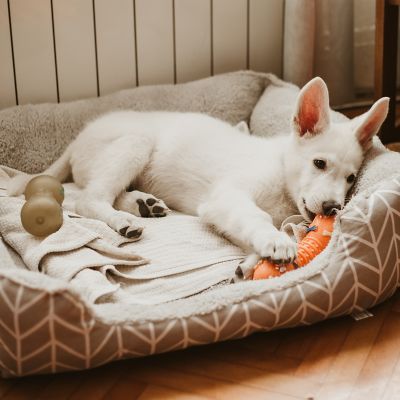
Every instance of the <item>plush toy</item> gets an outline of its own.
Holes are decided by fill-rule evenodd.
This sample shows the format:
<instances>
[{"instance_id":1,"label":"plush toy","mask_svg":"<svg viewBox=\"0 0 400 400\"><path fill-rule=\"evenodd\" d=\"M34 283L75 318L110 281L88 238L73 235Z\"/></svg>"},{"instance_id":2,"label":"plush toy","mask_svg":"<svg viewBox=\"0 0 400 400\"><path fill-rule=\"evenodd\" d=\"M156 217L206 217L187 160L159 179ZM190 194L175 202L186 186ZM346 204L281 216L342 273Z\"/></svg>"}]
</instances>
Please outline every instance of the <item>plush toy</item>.
<instances>
[{"instance_id":1,"label":"plush toy","mask_svg":"<svg viewBox=\"0 0 400 400\"><path fill-rule=\"evenodd\" d=\"M328 243L332 234L335 216L327 216L317 215L307 230L306 236L298 243L298 254L296 259L293 264L279 265L274 264L265 259L260 260L254 268L253 280L274 278L280 276L286 272L308 264L312 259L324 250Z\"/></svg>"},{"instance_id":2,"label":"plush toy","mask_svg":"<svg viewBox=\"0 0 400 400\"><path fill-rule=\"evenodd\" d=\"M46 236L57 231L61 226L63 222L62 205L64 198L64 191L60 182L54 177L47 175L41 175L31 179L27 185L24 193L26 201L21 210L21 221L23 226L26 231L36 236Z\"/></svg>"}]
</instances>

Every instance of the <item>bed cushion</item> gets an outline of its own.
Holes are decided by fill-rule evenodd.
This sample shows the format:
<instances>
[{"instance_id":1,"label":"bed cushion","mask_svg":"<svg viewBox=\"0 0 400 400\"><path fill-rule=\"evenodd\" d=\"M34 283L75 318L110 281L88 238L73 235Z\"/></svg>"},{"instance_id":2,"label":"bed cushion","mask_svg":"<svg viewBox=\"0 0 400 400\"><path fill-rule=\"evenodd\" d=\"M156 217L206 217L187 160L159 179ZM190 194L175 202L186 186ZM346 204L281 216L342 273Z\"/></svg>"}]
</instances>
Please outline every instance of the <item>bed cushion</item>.
<instances>
[{"instance_id":1,"label":"bed cushion","mask_svg":"<svg viewBox=\"0 0 400 400\"><path fill-rule=\"evenodd\" d=\"M145 86L121 91L101 97L55 104L26 105L0 110L0 165L5 165L29 173L41 172L56 159L87 122L101 114L119 109L127 109L139 111L157 110L202 112L222 119L232 124L236 124L243 120L248 121L253 109L264 89L274 77L269 74L257 74L250 71L241 71L214 76L192 82L174 85Z\"/></svg>"},{"instance_id":2,"label":"bed cushion","mask_svg":"<svg viewBox=\"0 0 400 400\"><path fill-rule=\"evenodd\" d=\"M141 356L246 336L255 331L265 331L314 323L321 320L364 310L390 297L399 285L400 179L400 155L385 150L377 140L367 158L353 197L337 217L333 236L327 248L306 267L286 274L277 279L244 282L218 287L190 297L156 305L115 304L111 303L93 304L87 301L70 285L60 280L35 272L27 271L4 244L0 242L0 366L3 376L15 376L89 368L122 358ZM287 124L288 112L271 113L270 107L263 108L271 99L271 92L276 96L275 106L279 103L278 99L288 104L290 99L279 92L279 88L286 90L289 86L275 78L270 83L252 115L250 124L256 134L268 134L268 130L258 118L282 119L275 122L275 128ZM266 75L251 75L257 80Z\"/></svg>"}]
</instances>

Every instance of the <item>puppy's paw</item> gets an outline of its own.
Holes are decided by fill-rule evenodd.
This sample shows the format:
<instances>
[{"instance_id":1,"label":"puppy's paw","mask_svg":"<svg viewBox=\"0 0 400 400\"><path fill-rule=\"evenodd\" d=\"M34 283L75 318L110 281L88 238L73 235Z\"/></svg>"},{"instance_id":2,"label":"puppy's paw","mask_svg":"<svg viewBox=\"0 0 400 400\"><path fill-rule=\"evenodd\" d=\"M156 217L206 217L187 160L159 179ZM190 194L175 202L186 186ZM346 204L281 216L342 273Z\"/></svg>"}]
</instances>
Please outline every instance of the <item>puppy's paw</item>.
<instances>
[{"instance_id":1,"label":"puppy's paw","mask_svg":"<svg viewBox=\"0 0 400 400\"><path fill-rule=\"evenodd\" d=\"M110 227L114 229L115 231L128 238L133 239L139 240L141 238L142 234L144 228L138 224L136 218L126 213L122 212L116 212L114 216L111 219L109 223Z\"/></svg>"},{"instance_id":2,"label":"puppy's paw","mask_svg":"<svg viewBox=\"0 0 400 400\"><path fill-rule=\"evenodd\" d=\"M120 194L115 203L115 208L121 210L128 212L139 217L149 218L154 217L163 217L167 215L170 211L163 201L157 198L150 194L134 190L129 192L124 192Z\"/></svg>"},{"instance_id":3,"label":"puppy's paw","mask_svg":"<svg viewBox=\"0 0 400 400\"><path fill-rule=\"evenodd\" d=\"M293 241L290 238L286 233L280 231L270 230L256 235L253 245L255 250L262 258L266 258L271 261L278 264L284 264L293 262L297 254L297 244Z\"/></svg>"},{"instance_id":4,"label":"puppy's paw","mask_svg":"<svg viewBox=\"0 0 400 400\"><path fill-rule=\"evenodd\" d=\"M137 199L136 201L140 215L141 216L146 218L155 217L162 217L166 216L169 211L168 207L165 204L162 200L158 199L151 195L145 199Z\"/></svg>"}]
</instances>

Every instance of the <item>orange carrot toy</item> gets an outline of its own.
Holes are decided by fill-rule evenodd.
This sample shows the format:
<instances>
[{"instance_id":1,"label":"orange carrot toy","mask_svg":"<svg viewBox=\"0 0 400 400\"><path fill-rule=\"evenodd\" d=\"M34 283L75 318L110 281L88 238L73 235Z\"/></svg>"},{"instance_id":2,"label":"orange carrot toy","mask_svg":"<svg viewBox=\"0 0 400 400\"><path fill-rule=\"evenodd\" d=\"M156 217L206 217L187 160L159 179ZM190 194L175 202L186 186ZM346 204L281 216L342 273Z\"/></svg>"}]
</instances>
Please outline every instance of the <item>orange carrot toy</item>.
<instances>
[{"instance_id":1,"label":"orange carrot toy","mask_svg":"<svg viewBox=\"0 0 400 400\"><path fill-rule=\"evenodd\" d=\"M268 279L280 276L286 272L308 264L312 259L324 250L328 243L332 234L335 216L327 216L317 215L307 230L306 236L298 243L298 254L296 259L293 264L282 265L277 265L272 263L267 260L263 259L258 262L254 269L253 280L264 279Z\"/></svg>"}]
</instances>

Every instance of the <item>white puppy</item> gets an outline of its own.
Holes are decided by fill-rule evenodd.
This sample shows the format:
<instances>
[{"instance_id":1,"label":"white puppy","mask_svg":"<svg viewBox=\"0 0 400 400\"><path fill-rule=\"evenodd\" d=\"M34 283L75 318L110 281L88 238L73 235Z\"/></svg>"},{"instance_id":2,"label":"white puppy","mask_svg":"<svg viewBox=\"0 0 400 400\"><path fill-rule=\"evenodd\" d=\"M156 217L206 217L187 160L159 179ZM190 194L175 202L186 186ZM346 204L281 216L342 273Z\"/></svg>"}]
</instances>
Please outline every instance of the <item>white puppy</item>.
<instances>
[{"instance_id":1,"label":"white puppy","mask_svg":"<svg viewBox=\"0 0 400 400\"><path fill-rule=\"evenodd\" d=\"M294 113L292 134L282 137L262 138L244 134L242 130L209 116L191 113L121 111L105 115L88 124L57 161L43 173L65 180L72 171L73 181L83 189L81 199L77 202L76 211L84 216L101 220L118 232L129 237L139 237L143 231L138 217L165 216L169 207L184 213L200 216L205 223L211 224L237 244L260 257L265 257L277 262L290 262L296 257L296 246L286 234L277 229L284 218L299 211L306 219L311 219L315 213L330 214L343 207L346 194L354 182L366 151L370 147L372 136L377 133L388 112L388 97L378 100L367 113L348 122L334 124L330 120L328 90L322 79L316 77L301 90ZM21 194L30 177L26 175L10 181L9 194ZM131 185L135 190L125 191Z\"/></svg>"}]
</instances>

